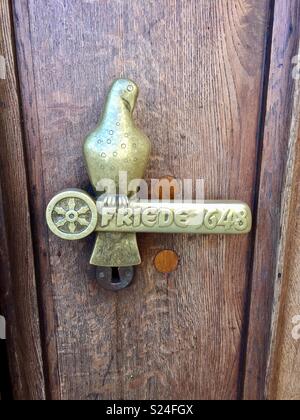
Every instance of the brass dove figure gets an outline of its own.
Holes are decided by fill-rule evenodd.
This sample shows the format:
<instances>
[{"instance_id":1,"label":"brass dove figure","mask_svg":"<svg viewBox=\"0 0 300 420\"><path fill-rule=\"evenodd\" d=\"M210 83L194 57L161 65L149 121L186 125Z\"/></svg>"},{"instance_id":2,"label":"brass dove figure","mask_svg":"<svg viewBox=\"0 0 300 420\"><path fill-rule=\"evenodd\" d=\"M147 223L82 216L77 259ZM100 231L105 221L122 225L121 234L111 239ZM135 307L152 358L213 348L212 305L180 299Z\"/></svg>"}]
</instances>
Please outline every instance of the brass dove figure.
<instances>
[{"instance_id":1,"label":"brass dove figure","mask_svg":"<svg viewBox=\"0 0 300 420\"><path fill-rule=\"evenodd\" d=\"M103 180L110 179L114 181L117 187L116 194L119 194L119 172L127 172L128 183L135 179L143 179L146 167L149 159L151 147L147 136L135 126L132 117L139 91L137 85L129 80L121 79L115 81L110 90L100 121L95 130L90 133L84 142L84 155L89 177L97 196L103 198L104 203L113 201L117 205L126 205L128 198L123 196L117 198L105 195L106 191L103 186ZM135 233L98 233L92 257L91 264L102 267L122 267L138 265L141 261Z\"/></svg>"}]
</instances>

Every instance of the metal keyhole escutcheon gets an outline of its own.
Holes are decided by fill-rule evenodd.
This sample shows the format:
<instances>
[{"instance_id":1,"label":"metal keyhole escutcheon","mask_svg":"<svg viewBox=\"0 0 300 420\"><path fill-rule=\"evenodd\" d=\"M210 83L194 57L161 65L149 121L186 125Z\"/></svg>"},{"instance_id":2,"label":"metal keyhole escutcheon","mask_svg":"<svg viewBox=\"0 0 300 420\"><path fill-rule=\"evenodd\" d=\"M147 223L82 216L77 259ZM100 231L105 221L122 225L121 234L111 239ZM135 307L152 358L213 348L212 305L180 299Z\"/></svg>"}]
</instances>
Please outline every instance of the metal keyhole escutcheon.
<instances>
[{"instance_id":1,"label":"metal keyhole escutcheon","mask_svg":"<svg viewBox=\"0 0 300 420\"><path fill-rule=\"evenodd\" d=\"M111 291L118 291L127 288L131 283L133 279L134 275L134 267L98 267L96 270L96 277L99 282L104 289Z\"/></svg>"}]
</instances>

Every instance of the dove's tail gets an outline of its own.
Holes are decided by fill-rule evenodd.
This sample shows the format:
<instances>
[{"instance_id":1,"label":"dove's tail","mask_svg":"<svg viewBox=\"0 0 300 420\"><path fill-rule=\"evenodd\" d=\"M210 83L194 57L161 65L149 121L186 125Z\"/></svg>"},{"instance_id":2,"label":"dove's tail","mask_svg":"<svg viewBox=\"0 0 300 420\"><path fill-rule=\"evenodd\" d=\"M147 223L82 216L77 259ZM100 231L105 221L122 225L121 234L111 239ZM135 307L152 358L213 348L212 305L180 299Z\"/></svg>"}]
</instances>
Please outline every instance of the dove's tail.
<instances>
[{"instance_id":1,"label":"dove's tail","mask_svg":"<svg viewBox=\"0 0 300 420\"><path fill-rule=\"evenodd\" d=\"M122 267L135 266L141 264L141 259L138 247L135 233L116 233L102 232L97 234L96 242L90 263L93 265L103 267Z\"/></svg>"}]
</instances>

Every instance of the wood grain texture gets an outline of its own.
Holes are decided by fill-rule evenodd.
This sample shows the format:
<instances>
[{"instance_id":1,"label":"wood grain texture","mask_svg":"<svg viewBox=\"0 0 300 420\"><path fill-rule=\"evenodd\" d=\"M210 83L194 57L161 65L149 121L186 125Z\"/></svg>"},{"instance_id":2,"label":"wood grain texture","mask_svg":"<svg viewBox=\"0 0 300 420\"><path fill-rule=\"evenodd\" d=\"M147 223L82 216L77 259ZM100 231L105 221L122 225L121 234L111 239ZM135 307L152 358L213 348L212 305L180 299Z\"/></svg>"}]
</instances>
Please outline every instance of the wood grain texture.
<instances>
[{"instance_id":1,"label":"wood grain texture","mask_svg":"<svg viewBox=\"0 0 300 420\"><path fill-rule=\"evenodd\" d=\"M1 242L0 251L0 271L1 275L0 286L0 315L4 316L5 311L4 294L5 286L11 282L10 266L6 232L4 215L2 194L1 183L0 184L0 244ZM9 391L10 386L8 384L7 377L9 377L8 370L8 364L6 354L7 352L6 341L2 339L0 341L0 400L4 399L5 400L9 398Z\"/></svg>"},{"instance_id":2,"label":"wood grain texture","mask_svg":"<svg viewBox=\"0 0 300 420\"><path fill-rule=\"evenodd\" d=\"M300 329L300 280L299 276L300 268L300 224L299 220L300 208L300 92L300 77L296 81L295 97L288 152L287 168L285 179L285 184L282 197L282 205L281 238L277 261L277 272L283 273L276 282L273 314L272 321L272 336L267 375L266 392L267 398L271 400L300 400L300 358L299 351Z\"/></svg>"},{"instance_id":3,"label":"wood grain texture","mask_svg":"<svg viewBox=\"0 0 300 420\"><path fill-rule=\"evenodd\" d=\"M4 307L3 294L3 285L10 283L10 266L8 249L7 238L4 215L2 194L1 183L0 184L0 239L1 243L0 252L0 268L1 272L0 293L0 314L3 314Z\"/></svg>"},{"instance_id":4,"label":"wood grain texture","mask_svg":"<svg viewBox=\"0 0 300 420\"><path fill-rule=\"evenodd\" d=\"M36 246L43 302L46 357L48 363L49 397L55 399L186 399L237 399L240 387L239 374L249 267L251 237L214 237L141 235L139 240L143 263L137 270L135 284L129 289L116 294L103 291L95 280L94 268L88 265L93 239L75 243L67 243L47 234L44 218L45 205L55 193L66 187L88 187L88 181L82 156L83 138L96 124L112 79L122 76L136 80L142 90L136 113L137 124L144 129L152 141L153 149L148 177L159 178L167 174L181 178L206 178L206 198L228 198L245 200L251 204L254 194L257 148L256 139L269 0L216 1L194 0L125 1L45 0L14 0L14 14L25 125ZM155 255L163 249L172 249L180 255L181 264L176 272L168 276L156 272L153 262Z\"/></svg>"},{"instance_id":5,"label":"wood grain texture","mask_svg":"<svg viewBox=\"0 0 300 420\"><path fill-rule=\"evenodd\" d=\"M265 398L267 362L270 348L271 332L271 318L274 299L278 298L276 294L278 283L282 283L282 268L277 263L281 243L283 212L286 204L283 200L285 188L285 177L287 168L289 164L289 153L291 125L294 108L295 81L292 76L295 65L292 61L293 57L298 54L300 29L299 25L300 17L300 3L296 0L283 1L277 0L275 6L269 85L266 112L266 120L262 150L258 205L257 225L254 258L250 315L244 395L245 399L261 399Z\"/></svg>"},{"instance_id":6,"label":"wood grain texture","mask_svg":"<svg viewBox=\"0 0 300 420\"><path fill-rule=\"evenodd\" d=\"M0 4L0 55L5 58L6 66L6 80L0 80L0 178L2 189L3 205L7 238L7 251L3 247L5 268L0 280L1 286L1 299L3 306L3 312L7 322L7 343L10 361L11 377L14 396L17 399L44 399L44 383L37 300L34 265L28 203L25 164L19 107L18 88L15 73L15 62L13 50L13 39L9 0L3 0ZM1 247L5 244L1 240Z\"/></svg>"}]
</instances>

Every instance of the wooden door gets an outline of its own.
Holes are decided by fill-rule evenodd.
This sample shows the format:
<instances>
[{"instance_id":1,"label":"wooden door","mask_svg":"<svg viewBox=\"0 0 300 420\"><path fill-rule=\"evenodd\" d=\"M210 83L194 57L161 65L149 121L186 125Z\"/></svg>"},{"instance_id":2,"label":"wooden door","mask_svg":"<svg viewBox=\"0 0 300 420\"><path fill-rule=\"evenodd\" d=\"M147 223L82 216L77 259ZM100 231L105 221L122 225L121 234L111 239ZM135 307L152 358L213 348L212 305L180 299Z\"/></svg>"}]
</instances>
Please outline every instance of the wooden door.
<instances>
[{"instance_id":1,"label":"wooden door","mask_svg":"<svg viewBox=\"0 0 300 420\"><path fill-rule=\"evenodd\" d=\"M9 300L6 315L10 322L8 344L12 349L10 361L15 398L45 399L261 399L266 397L266 377L274 286L278 277L277 252L280 235L281 199L284 183L295 87L292 58L298 53L300 8L298 0L62 0L3 0L0 7L3 22L1 52L7 59L8 79L1 81L3 128L1 143L1 178L10 263ZM147 179L169 175L179 178L204 178L206 199L239 199L251 204L255 222L252 234L244 237L167 236L146 234L138 237L142 260L131 287L116 294L102 289L95 278L95 268L89 265L93 238L70 244L49 234L45 221L45 209L49 200L62 189L71 187L90 188L82 154L83 138L96 125L111 81L119 76L136 80L141 89L135 119L151 139L152 152ZM179 255L180 263L176 272L164 275L155 270L154 257L163 250L173 250Z\"/></svg>"}]
</instances>

